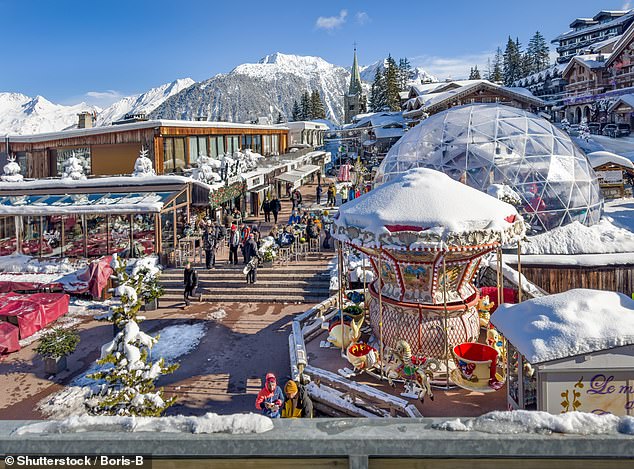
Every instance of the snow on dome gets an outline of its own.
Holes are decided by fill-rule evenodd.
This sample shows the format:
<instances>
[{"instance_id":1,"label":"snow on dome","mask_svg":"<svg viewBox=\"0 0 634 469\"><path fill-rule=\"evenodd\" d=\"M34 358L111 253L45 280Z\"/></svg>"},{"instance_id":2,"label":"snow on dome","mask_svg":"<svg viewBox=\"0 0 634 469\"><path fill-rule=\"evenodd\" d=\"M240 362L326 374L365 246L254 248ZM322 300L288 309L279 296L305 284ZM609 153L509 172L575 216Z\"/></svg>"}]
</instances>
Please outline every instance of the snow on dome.
<instances>
[{"instance_id":1,"label":"snow on dome","mask_svg":"<svg viewBox=\"0 0 634 469\"><path fill-rule=\"evenodd\" d=\"M596 175L584 154L572 141L569 136L544 119L526 111L498 104L474 104L451 108L428 118L406 133L390 150L379 167L375 182L381 184L412 168L425 167L438 170L485 193L491 184L505 184L521 197L520 212L536 234L577 220L588 226L599 222L602 210L602 198Z\"/></svg>"},{"instance_id":2,"label":"snow on dome","mask_svg":"<svg viewBox=\"0 0 634 469\"><path fill-rule=\"evenodd\" d=\"M628 159L622 156L606 151L595 151L597 152L588 153L587 156L589 161L593 168L597 168L597 167L607 163L611 163L619 165L624 167L629 168L634 170L634 163Z\"/></svg>"},{"instance_id":3,"label":"snow on dome","mask_svg":"<svg viewBox=\"0 0 634 469\"><path fill-rule=\"evenodd\" d=\"M142 148L134 166L133 176L137 177L152 176L156 175L152 165L152 161L148 157L148 149Z\"/></svg>"},{"instance_id":4,"label":"snow on dome","mask_svg":"<svg viewBox=\"0 0 634 469\"><path fill-rule=\"evenodd\" d=\"M443 243L451 245L474 245L495 242L507 243L524 236L525 231L523 221L514 207L493 197L453 180L447 175L431 169L417 168L397 177L341 207L334 223L334 238L366 246L398 244L392 233L405 231L418 233L410 248L429 246L439 247Z\"/></svg>"},{"instance_id":5,"label":"snow on dome","mask_svg":"<svg viewBox=\"0 0 634 469\"><path fill-rule=\"evenodd\" d=\"M585 289L575 289L565 292L528 300L516 305L502 304L491 317L492 324L533 364L539 363L634 343L634 301L622 293Z\"/></svg>"},{"instance_id":6,"label":"snow on dome","mask_svg":"<svg viewBox=\"0 0 634 469\"><path fill-rule=\"evenodd\" d=\"M3 167L4 175L0 176L0 180L4 182L22 182L23 178L20 167L16 160L16 156L9 156L7 159L8 163Z\"/></svg>"}]
</instances>

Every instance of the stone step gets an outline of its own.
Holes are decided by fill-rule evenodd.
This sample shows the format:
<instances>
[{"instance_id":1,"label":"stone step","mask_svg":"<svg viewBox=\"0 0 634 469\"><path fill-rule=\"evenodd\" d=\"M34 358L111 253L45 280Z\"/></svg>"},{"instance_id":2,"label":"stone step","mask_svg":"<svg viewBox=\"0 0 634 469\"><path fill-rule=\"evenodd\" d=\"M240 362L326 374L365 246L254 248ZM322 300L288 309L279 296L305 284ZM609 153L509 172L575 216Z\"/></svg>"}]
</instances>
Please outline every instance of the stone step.
<instances>
[{"instance_id":1,"label":"stone step","mask_svg":"<svg viewBox=\"0 0 634 469\"><path fill-rule=\"evenodd\" d=\"M263 278L261 278L258 274L258 283L269 288L288 288L299 287L322 286L328 287L330 284L330 279L318 279L320 278L310 279L280 280ZM223 287L230 288L245 283L245 277L244 275L239 278L225 279L215 279L212 281L199 280L199 285L206 287L215 287L219 288ZM175 289L182 288L183 282L173 281L175 282L161 282L161 286L165 289Z\"/></svg>"},{"instance_id":2,"label":"stone step","mask_svg":"<svg viewBox=\"0 0 634 469\"><path fill-rule=\"evenodd\" d=\"M239 286L234 286L229 288L219 287L211 287L203 286L198 288L198 291L208 294L228 294L232 292L237 292L254 296L263 296L270 297L290 295L324 295L328 296L329 290L328 286L321 286L317 288L311 286L304 288L300 287L292 288L281 288L275 289L263 286L258 283L254 285L244 282ZM182 295L184 289L180 288L169 288L164 290L165 295Z\"/></svg>"},{"instance_id":3,"label":"stone step","mask_svg":"<svg viewBox=\"0 0 634 469\"><path fill-rule=\"evenodd\" d=\"M326 299L329 295L321 295L317 296L309 295L293 295L270 297L260 297L242 294L238 294L210 295L203 293L202 302L245 303L298 303L317 304ZM175 303L183 303L183 294L178 295L164 295L161 299L161 305L172 302Z\"/></svg>"}]
</instances>

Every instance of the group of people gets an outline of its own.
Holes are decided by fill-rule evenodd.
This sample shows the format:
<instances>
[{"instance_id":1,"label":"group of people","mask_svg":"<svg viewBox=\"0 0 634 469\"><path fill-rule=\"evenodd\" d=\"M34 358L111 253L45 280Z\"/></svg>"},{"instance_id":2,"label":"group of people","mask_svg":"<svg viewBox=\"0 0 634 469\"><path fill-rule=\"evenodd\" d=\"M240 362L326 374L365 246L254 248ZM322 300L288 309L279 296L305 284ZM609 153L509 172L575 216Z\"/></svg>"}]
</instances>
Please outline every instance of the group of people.
<instances>
[{"instance_id":1,"label":"group of people","mask_svg":"<svg viewBox=\"0 0 634 469\"><path fill-rule=\"evenodd\" d=\"M290 380L284 385L284 392L277 384L277 379L273 373L267 373L265 379L265 385L259 392L255 402L256 409L261 411L263 415L272 418L313 418L313 404L305 387L300 383Z\"/></svg>"},{"instance_id":2,"label":"group of people","mask_svg":"<svg viewBox=\"0 0 634 469\"><path fill-rule=\"evenodd\" d=\"M274 223L277 224L278 220L278 215L281 210L281 202L278 197L274 196L271 200L268 196L262 204L261 208L264 214L265 222L271 222L271 214L273 215Z\"/></svg>"}]
</instances>

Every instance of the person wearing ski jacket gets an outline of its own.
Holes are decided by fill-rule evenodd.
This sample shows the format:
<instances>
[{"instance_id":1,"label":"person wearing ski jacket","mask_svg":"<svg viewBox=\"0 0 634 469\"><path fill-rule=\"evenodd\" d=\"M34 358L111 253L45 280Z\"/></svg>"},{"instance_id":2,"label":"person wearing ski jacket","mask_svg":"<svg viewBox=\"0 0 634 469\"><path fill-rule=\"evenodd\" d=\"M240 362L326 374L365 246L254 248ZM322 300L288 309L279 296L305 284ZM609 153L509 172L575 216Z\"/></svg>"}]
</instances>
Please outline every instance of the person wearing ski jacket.
<instances>
[{"instance_id":1,"label":"person wearing ski jacket","mask_svg":"<svg viewBox=\"0 0 634 469\"><path fill-rule=\"evenodd\" d=\"M264 415L273 418L280 418L280 413L284 400L283 392L277 385L276 376L272 373L267 373L266 375L264 387L259 392L255 402L256 409L261 410Z\"/></svg>"}]
</instances>

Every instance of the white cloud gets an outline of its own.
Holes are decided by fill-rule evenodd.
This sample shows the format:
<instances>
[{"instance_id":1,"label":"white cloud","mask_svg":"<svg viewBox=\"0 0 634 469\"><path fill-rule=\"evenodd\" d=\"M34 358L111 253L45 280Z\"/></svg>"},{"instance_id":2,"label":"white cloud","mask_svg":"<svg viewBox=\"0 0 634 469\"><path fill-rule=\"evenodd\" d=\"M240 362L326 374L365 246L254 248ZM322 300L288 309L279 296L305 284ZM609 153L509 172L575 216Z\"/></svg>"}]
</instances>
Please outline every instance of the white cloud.
<instances>
[{"instance_id":1,"label":"white cloud","mask_svg":"<svg viewBox=\"0 0 634 469\"><path fill-rule=\"evenodd\" d=\"M631 1L628 1L624 2L623 7L622 5L622 10L627 10L631 9Z\"/></svg>"},{"instance_id":2,"label":"white cloud","mask_svg":"<svg viewBox=\"0 0 634 469\"><path fill-rule=\"evenodd\" d=\"M106 90L104 91L92 91L86 92L82 98L89 104L90 104L102 107L106 107L110 105L124 97L124 95L118 91L114 90Z\"/></svg>"},{"instance_id":3,"label":"white cloud","mask_svg":"<svg viewBox=\"0 0 634 469\"><path fill-rule=\"evenodd\" d=\"M340 11L339 16L323 17L321 16L317 18L315 26L321 29L332 30L336 28L339 28L345 23L348 12L345 9Z\"/></svg>"},{"instance_id":4,"label":"white cloud","mask_svg":"<svg viewBox=\"0 0 634 469\"><path fill-rule=\"evenodd\" d=\"M414 57L410 59L411 65L421 67L432 75L436 76L439 80L452 79L463 79L468 78L470 69L477 64L482 76L486 70L487 59L494 57L494 52L483 52L475 54L469 54L453 57L426 56L426 55Z\"/></svg>"},{"instance_id":5,"label":"white cloud","mask_svg":"<svg viewBox=\"0 0 634 469\"><path fill-rule=\"evenodd\" d=\"M363 25L371 21L371 19L369 15L364 11L361 11L356 13L355 17L358 24Z\"/></svg>"}]
</instances>

